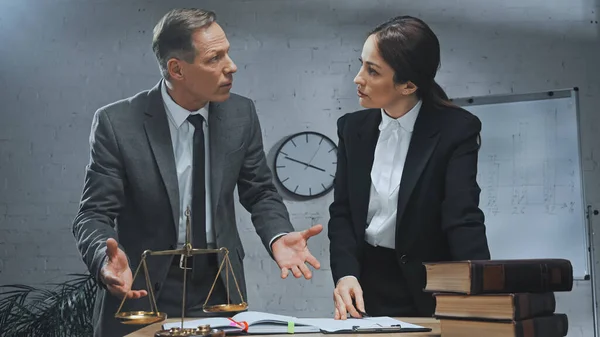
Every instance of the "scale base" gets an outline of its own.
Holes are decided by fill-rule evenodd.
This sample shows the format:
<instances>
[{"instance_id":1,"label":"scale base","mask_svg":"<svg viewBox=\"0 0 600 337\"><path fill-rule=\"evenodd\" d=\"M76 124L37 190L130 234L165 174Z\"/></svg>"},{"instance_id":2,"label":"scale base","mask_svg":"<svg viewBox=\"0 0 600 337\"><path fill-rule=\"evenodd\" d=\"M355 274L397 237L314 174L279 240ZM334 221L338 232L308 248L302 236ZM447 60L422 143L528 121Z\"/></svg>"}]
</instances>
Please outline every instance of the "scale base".
<instances>
[{"instance_id":1,"label":"scale base","mask_svg":"<svg viewBox=\"0 0 600 337\"><path fill-rule=\"evenodd\" d=\"M209 325L203 325L196 328L173 328L166 330L160 330L155 333L154 337L225 337L225 331L216 329L211 329Z\"/></svg>"}]
</instances>

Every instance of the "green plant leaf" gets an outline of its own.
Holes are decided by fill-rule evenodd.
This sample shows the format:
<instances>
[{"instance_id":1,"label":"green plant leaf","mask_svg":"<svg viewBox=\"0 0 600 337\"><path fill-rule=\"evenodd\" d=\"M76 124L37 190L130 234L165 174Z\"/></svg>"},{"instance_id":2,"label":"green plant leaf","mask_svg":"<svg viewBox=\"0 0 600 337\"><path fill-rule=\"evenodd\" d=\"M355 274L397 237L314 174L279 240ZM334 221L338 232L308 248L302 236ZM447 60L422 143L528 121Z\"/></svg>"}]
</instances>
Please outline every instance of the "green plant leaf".
<instances>
[{"instance_id":1,"label":"green plant leaf","mask_svg":"<svg viewBox=\"0 0 600 337\"><path fill-rule=\"evenodd\" d=\"M73 278L61 284L48 284L54 288L49 289L45 287L39 288L18 284L0 286L0 336L45 336L49 337L62 336L91 336L93 332L92 319L97 284L92 276L88 274L70 274Z\"/></svg>"}]
</instances>

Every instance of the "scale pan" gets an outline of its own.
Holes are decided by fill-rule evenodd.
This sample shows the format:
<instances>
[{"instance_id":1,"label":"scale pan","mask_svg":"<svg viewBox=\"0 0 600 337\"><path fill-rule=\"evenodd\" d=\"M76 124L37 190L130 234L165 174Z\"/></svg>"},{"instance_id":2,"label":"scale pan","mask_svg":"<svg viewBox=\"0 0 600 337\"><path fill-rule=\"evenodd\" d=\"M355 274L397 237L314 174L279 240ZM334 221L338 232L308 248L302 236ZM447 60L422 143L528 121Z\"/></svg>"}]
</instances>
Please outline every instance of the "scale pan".
<instances>
[{"instance_id":1,"label":"scale pan","mask_svg":"<svg viewBox=\"0 0 600 337\"><path fill-rule=\"evenodd\" d=\"M239 312L247 310L248 306L246 302L241 302L243 303L235 304L220 304L216 305L206 306L203 307L203 311L207 313L228 312Z\"/></svg>"},{"instance_id":2,"label":"scale pan","mask_svg":"<svg viewBox=\"0 0 600 337\"><path fill-rule=\"evenodd\" d=\"M167 317L166 313L159 312L135 311L129 312L120 312L114 317L124 324L135 325L142 325L154 323L162 321L166 319Z\"/></svg>"}]
</instances>

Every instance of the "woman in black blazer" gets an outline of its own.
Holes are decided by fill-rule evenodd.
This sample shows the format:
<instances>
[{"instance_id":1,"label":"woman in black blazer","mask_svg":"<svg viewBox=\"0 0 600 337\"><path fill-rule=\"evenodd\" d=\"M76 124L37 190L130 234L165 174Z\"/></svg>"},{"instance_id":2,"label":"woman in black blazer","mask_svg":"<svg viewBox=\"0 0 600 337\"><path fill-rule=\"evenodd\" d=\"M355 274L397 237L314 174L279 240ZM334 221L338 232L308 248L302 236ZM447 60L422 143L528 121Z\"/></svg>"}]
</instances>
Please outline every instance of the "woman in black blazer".
<instances>
[{"instance_id":1,"label":"woman in black blazer","mask_svg":"<svg viewBox=\"0 0 600 337\"><path fill-rule=\"evenodd\" d=\"M381 24L370 33L363 47L360 70L355 79L360 103L365 109L344 115L338 121L338 159L333 202L330 207L329 235L331 268L335 285L334 296L336 319L345 319L348 313L353 317L362 317L357 309L370 315L403 316L431 316L436 305L432 295L424 292L425 278L423 262L476 259L490 259L484 223L484 215L478 206L480 190L476 180L479 143L480 121L476 116L450 103L445 93L434 79L440 64L439 40L426 23L417 18L402 16Z\"/></svg>"}]
</instances>

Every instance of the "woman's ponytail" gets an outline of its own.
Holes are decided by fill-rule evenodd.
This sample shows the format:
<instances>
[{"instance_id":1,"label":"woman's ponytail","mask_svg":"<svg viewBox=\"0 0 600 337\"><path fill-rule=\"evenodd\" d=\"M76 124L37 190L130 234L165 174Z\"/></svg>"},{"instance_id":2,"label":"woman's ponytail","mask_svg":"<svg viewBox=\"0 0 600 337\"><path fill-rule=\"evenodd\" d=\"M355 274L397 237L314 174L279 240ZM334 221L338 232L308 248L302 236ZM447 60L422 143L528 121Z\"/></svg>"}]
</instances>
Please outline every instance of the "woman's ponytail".
<instances>
[{"instance_id":1,"label":"woman's ponytail","mask_svg":"<svg viewBox=\"0 0 600 337\"><path fill-rule=\"evenodd\" d=\"M431 86L422 92L422 99L431 103L436 106L443 107L454 107L455 105L451 103L448 96L441 86L433 79Z\"/></svg>"}]
</instances>

